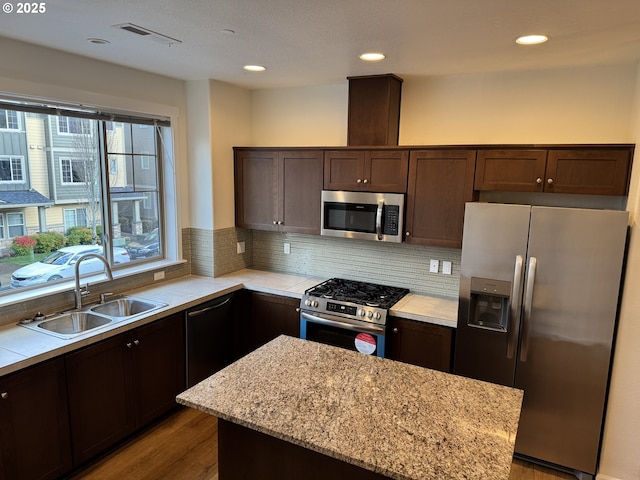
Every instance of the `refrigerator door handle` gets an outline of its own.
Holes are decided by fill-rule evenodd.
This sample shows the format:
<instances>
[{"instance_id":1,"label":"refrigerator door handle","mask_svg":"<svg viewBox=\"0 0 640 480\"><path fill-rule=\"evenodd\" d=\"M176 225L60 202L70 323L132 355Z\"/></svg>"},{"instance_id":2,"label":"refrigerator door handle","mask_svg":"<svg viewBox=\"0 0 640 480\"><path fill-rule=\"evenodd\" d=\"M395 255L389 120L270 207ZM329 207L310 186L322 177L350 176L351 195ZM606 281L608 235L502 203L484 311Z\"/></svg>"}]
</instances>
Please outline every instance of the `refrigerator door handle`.
<instances>
[{"instance_id":1,"label":"refrigerator door handle","mask_svg":"<svg viewBox=\"0 0 640 480\"><path fill-rule=\"evenodd\" d=\"M524 314L522 328L522 332L520 350L520 361L525 362L527 361L531 315L533 295L537 264L537 259L534 257L530 257L529 262L527 276L525 287L524 306Z\"/></svg>"},{"instance_id":2,"label":"refrigerator door handle","mask_svg":"<svg viewBox=\"0 0 640 480\"><path fill-rule=\"evenodd\" d=\"M519 320L519 313L521 308L523 263L524 263L523 257L520 255L515 256L515 262L514 275L512 289L512 297L508 331L507 354L507 358L510 359L514 358L515 352L516 340L518 336Z\"/></svg>"}]
</instances>

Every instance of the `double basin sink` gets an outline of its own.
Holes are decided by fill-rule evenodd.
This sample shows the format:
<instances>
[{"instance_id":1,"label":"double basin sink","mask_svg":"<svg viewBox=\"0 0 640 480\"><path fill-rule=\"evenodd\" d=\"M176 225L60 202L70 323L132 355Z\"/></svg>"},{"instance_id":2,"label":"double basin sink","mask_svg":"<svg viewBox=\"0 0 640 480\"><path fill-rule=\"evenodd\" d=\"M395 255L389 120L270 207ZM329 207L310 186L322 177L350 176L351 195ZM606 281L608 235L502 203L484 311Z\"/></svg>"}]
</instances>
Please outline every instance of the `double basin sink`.
<instances>
[{"instance_id":1,"label":"double basin sink","mask_svg":"<svg viewBox=\"0 0 640 480\"><path fill-rule=\"evenodd\" d=\"M80 311L74 311L64 312L45 319L22 325L27 328L56 336L62 338L70 338L87 333L95 329L113 324L167 306L166 304L137 298L129 296L122 296L99 304L91 305Z\"/></svg>"}]
</instances>

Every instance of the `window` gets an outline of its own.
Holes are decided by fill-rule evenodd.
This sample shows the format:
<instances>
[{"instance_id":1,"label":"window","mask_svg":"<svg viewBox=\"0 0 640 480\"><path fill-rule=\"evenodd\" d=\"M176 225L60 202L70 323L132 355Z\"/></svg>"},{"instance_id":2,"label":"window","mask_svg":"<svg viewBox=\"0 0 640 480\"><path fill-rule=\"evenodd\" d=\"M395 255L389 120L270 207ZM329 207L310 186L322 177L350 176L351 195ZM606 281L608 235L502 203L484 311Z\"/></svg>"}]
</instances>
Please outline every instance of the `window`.
<instances>
[{"instance_id":1,"label":"window","mask_svg":"<svg viewBox=\"0 0 640 480\"><path fill-rule=\"evenodd\" d=\"M10 110L0 110L0 129L19 130L18 112Z\"/></svg>"},{"instance_id":2,"label":"window","mask_svg":"<svg viewBox=\"0 0 640 480\"><path fill-rule=\"evenodd\" d=\"M11 182L18 183L24 183L23 168L23 158L16 156L0 156L0 182L5 183Z\"/></svg>"},{"instance_id":3,"label":"window","mask_svg":"<svg viewBox=\"0 0 640 480\"><path fill-rule=\"evenodd\" d=\"M13 213L7 213L7 222L9 237L12 238L25 235L24 214L20 212L15 212Z\"/></svg>"},{"instance_id":4,"label":"window","mask_svg":"<svg viewBox=\"0 0 640 480\"><path fill-rule=\"evenodd\" d=\"M82 118L68 117L58 117L58 132L62 134L91 134L91 120Z\"/></svg>"},{"instance_id":5,"label":"window","mask_svg":"<svg viewBox=\"0 0 640 480\"><path fill-rule=\"evenodd\" d=\"M86 160L64 158L60 160L61 164L61 170L62 182L63 184L86 183L88 181Z\"/></svg>"},{"instance_id":6,"label":"window","mask_svg":"<svg viewBox=\"0 0 640 480\"><path fill-rule=\"evenodd\" d=\"M67 110L64 117L41 105L28 105L29 117L37 121L23 122L24 113L0 102L5 109L0 109L0 127L21 128L19 132L0 132L0 188L5 191L5 198L22 202L20 206L0 203L0 252L9 252L14 238L33 232L55 232L66 245L63 251L82 245L103 253L114 270L162 258L166 251L164 225L163 182L160 174L163 170L160 142L161 136L167 134L163 149L171 144L170 126L166 120L131 117L96 112L95 118L80 118ZM5 270L11 274L0 273L0 295L13 295L17 289L42 288L54 281L68 281L73 279L73 271L51 275L35 275L31 272L46 255L37 253L35 257L15 255L4 260L14 268ZM29 148L31 144L43 145L39 152L31 152ZM12 142L1 141L10 135ZM83 108L83 117L91 114ZM6 186L6 182L23 184ZM17 154L30 151L30 156Z\"/></svg>"},{"instance_id":7,"label":"window","mask_svg":"<svg viewBox=\"0 0 640 480\"><path fill-rule=\"evenodd\" d=\"M87 208L76 208L74 209L64 209L64 223L65 231L67 231L71 228L76 226L87 227L88 226L87 217Z\"/></svg>"}]
</instances>

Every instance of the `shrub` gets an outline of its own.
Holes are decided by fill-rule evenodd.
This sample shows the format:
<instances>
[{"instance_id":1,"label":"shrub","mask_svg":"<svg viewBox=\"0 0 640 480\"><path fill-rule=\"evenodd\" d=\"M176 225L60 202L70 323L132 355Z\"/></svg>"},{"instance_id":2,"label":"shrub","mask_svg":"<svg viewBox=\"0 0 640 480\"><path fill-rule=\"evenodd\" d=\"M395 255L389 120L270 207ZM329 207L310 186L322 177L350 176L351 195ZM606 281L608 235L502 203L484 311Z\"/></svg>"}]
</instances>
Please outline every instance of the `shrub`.
<instances>
[{"instance_id":1,"label":"shrub","mask_svg":"<svg viewBox=\"0 0 640 480\"><path fill-rule=\"evenodd\" d=\"M93 244L93 234L91 229L84 227L77 226L75 227L71 227L67 232L67 245L73 246L74 245L89 245Z\"/></svg>"},{"instance_id":2,"label":"shrub","mask_svg":"<svg viewBox=\"0 0 640 480\"><path fill-rule=\"evenodd\" d=\"M37 244L34 248L34 253L49 253L60 248L64 247L66 243L66 239L64 235L58 232L49 232L41 233L31 236L36 240Z\"/></svg>"},{"instance_id":3,"label":"shrub","mask_svg":"<svg viewBox=\"0 0 640 480\"><path fill-rule=\"evenodd\" d=\"M15 253L16 256L23 256L30 255L37 243L35 239L30 236L21 236L19 237L15 237L12 242L11 247Z\"/></svg>"}]
</instances>

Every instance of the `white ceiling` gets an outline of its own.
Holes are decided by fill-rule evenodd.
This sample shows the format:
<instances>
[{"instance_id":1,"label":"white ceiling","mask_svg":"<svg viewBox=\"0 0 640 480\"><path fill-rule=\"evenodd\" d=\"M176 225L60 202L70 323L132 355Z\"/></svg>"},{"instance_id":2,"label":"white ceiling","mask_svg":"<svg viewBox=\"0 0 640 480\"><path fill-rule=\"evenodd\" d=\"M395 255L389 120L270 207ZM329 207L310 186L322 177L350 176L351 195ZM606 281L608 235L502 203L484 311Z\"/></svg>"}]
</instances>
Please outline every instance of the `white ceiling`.
<instances>
[{"instance_id":1,"label":"white ceiling","mask_svg":"<svg viewBox=\"0 0 640 480\"><path fill-rule=\"evenodd\" d=\"M47 0L45 14L0 13L0 35L181 79L216 79L251 88L262 88L343 83L347 76L394 73L404 78L422 76L552 68L632 62L640 60L640 2L636 0L183 0ZM111 26L128 22L178 39L182 42L167 46ZM550 37L550 42L539 46L520 46L513 42L518 35L542 32ZM357 58L360 53L371 50L384 52L388 59L374 64L365 64ZM246 64L264 64L268 70L260 74L244 72L241 67ZM91 37L109 40L108 45L93 45L86 40ZM19 3L9 0L15 11ZM234 30L234 34L223 33L225 29Z\"/></svg>"}]
</instances>

